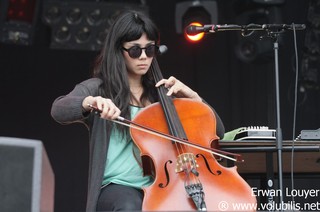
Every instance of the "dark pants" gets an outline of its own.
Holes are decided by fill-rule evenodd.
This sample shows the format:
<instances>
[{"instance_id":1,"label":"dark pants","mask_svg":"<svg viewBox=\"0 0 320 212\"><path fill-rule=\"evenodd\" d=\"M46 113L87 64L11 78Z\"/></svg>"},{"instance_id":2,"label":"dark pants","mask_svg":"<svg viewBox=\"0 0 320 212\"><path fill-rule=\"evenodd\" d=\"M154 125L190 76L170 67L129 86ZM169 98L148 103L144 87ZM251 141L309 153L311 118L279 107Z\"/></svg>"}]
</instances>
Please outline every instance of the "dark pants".
<instances>
[{"instance_id":1,"label":"dark pants","mask_svg":"<svg viewBox=\"0 0 320 212\"><path fill-rule=\"evenodd\" d=\"M142 190L131 187L120 185L115 184L111 184L101 189L100 194L98 201L97 207L97 211L101 212L102 211L141 211L142 208L143 192Z\"/></svg>"}]
</instances>

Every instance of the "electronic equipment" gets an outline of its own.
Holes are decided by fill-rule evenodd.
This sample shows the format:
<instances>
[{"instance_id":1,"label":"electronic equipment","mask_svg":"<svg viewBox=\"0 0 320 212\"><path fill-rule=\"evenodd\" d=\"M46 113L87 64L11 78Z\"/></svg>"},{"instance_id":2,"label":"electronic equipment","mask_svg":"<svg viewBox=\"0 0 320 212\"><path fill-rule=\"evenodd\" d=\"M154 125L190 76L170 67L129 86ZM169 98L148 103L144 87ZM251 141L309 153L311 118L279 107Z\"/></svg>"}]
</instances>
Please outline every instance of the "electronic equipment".
<instances>
[{"instance_id":1,"label":"electronic equipment","mask_svg":"<svg viewBox=\"0 0 320 212\"><path fill-rule=\"evenodd\" d=\"M320 128L316 130L301 130L300 136L300 140L320 140Z\"/></svg>"},{"instance_id":2,"label":"electronic equipment","mask_svg":"<svg viewBox=\"0 0 320 212\"><path fill-rule=\"evenodd\" d=\"M276 130L272 129L267 128L269 127L263 126L251 126L240 130L236 135L234 139L235 140L275 140L276 138Z\"/></svg>"}]
</instances>

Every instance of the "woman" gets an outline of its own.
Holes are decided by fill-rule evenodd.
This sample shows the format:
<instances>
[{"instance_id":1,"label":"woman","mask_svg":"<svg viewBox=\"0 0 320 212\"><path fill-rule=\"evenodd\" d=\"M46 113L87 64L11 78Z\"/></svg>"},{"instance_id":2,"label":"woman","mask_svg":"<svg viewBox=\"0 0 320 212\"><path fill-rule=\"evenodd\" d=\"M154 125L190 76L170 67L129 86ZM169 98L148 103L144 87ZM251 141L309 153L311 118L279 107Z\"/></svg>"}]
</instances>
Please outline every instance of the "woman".
<instances>
[{"instance_id":1,"label":"woman","mask_svg":"<svg viewBox=\"0 0 320 212\"><path fill-rule=\"evenodd\" d=\"M156 87L163 85L169 89L167 95L171 96L188 98L198 101L202 101L201 97L194 91L174 77L163 79L155 83L149 70L152 62L158 51L159 39L159 33L154 23L145 14L135 11L128 11L121 14L111 26L103 48L96 61L92 78L78 84L69 94L57 98L52 105L51 115L58 122L62 124L81 122L88 127L90 136L89 171L87 206L87 211L141 210L143 195L142 188L151 184L153 180L151 176L143 176L143 171L132 150L137 149L130 137L127 127L115 124L109 120L115 119L120 115L131 120L139 110L157 101ZM219 137L223 137L224 127L217 113L217 133ZM89 105L93 106L101 111L100 116L90 113L92 109Z\"/></svg>"}]
</instances>

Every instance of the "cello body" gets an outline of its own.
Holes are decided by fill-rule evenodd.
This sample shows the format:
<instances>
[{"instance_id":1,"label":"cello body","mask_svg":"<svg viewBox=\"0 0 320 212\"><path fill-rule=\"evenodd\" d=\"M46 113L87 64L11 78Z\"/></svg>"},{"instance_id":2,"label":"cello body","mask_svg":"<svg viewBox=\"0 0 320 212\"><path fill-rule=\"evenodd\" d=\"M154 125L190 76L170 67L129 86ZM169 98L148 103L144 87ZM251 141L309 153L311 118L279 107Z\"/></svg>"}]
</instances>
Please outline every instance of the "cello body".
<instances>
[{"instance_id":1,"label":"cello body","mask_svg":"<svg viewBox=\"0 0 320 212\"><path fill-rule=\"evenodd\" d=\"M143 188L144 192L143 211L171 211L175 210L184 211L199 210L195 204L193 198L198 198L197 191L192 189L200 185L203 191L202 195L205 202L205 209L209 211L256 211L256 198L247 182L238 174L236 166L228 168L219 164L213 154L200 150L196 148L178 144L172 141L144 132L131 128L129 129L134 142L140 150L144 169L146 174L152 174L154 178L153 184L148 187ZM216 132L216 121L214 113L210 107L204 103L182 98L178 98L172 100L180 121L189 140L195 142L200 145L214 148L218 148L218 138ZM153 103L140 111L133 120L135 122L157 130L164 133L170 134L170 130L166 121L166 116L160 103ZM151 161L152 166L152 170L147 171ZM191 188L191 191L186 192L186 187ZM190 192L196 194L191 197Z\"/></svg>"}]
</instances>

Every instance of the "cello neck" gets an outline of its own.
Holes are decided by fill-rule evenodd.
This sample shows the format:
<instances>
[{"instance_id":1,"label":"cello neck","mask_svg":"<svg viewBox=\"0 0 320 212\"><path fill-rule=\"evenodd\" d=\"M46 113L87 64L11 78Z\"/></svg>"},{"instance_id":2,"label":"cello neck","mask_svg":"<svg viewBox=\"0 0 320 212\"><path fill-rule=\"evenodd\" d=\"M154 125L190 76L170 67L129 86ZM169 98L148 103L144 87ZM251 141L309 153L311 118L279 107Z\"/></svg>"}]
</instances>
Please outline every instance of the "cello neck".
<instances>
[{"instance_id":1,"label":"cello neck","mask_svg":"<svg viewBox=\"0 0 320 212\"><path fill-rule=\"evenodd\" d=\"M184 139L187 139L187 137L179 118L178 114L174 105L171 97L166 95L167 91L167 90L163 85L159 87L158 87L157 91L159 96L159 101L163 109L169 129L171 135ZM157 82L164 78L163 77L160 68L156 59L157 58L153 58L153 61L151 65L151 69L155 82Z\"/></svg>"}]
</instances>

